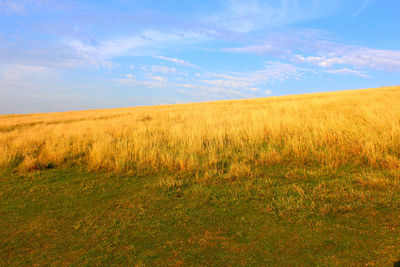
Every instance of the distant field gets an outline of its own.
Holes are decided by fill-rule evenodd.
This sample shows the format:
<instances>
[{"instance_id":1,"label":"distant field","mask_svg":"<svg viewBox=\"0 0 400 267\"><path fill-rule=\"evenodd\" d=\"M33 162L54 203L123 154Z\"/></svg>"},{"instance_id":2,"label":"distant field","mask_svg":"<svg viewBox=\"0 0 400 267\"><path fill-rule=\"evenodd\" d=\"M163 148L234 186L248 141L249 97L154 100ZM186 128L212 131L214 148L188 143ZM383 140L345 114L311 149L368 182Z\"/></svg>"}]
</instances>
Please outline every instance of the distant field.
<instances>
[{"instance_id":1,"label":"distant field","mask_svg":"<svg viewBox=\"0 0 400 267\"><path fill-rule=\"evenodd\" d=\"M43 114L0 116L0 265L92 264L185 265L367 265L393 266L400 256L400 86L371 89L230 101Z\"/></svg>"}]
</instances>

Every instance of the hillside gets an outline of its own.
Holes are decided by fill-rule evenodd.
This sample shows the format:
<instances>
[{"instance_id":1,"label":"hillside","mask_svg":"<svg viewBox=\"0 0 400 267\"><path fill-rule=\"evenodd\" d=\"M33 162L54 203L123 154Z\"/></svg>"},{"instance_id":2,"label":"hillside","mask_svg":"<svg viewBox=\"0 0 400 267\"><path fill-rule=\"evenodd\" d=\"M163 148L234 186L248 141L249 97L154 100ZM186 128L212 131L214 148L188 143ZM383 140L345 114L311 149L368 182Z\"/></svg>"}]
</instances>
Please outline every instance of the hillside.
<instances>
[{"instance_id":1,"label":"hillside","mask_svg":"<svg viewBox=\"0 0 400 267\"><path fill-rule=\"evenodd\" d=\"M0 265L86 264L191 265L343 265L366 264L390 266L400 258L400 152L400 87L381 88L241 100L58 113L0 116Z\"/></svg>"}]
</instances>

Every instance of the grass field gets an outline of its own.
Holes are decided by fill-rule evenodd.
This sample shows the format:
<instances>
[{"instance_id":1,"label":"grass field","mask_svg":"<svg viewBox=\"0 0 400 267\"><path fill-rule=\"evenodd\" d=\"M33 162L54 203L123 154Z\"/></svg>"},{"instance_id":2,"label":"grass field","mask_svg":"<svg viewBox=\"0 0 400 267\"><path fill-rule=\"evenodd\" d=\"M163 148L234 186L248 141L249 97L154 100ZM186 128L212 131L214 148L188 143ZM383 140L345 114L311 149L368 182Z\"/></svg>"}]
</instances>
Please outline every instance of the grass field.
<instances>
[{"instance_id":1,"label":"grass field","mask_svg":"<svg viewBox=\"0 0 400 267\"><path fill-rule=\"evenodd\" d=\"M4 266L15 265L153 265L288 265L368 265L391 266L400 259L400 86L371 89L230 101L43 114L0 116L0 264Z\"/></svg>"}]
</instances>

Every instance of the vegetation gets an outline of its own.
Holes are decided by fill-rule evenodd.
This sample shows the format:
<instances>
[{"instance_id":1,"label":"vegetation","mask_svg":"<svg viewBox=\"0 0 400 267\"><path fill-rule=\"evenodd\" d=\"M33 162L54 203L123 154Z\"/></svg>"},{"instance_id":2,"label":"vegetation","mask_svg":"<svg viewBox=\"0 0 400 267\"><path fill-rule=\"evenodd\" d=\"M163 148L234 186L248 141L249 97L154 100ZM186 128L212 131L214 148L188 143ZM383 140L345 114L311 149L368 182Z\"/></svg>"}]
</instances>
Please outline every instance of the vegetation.
<instances>
[{"instance_id":1,"label":"vegetation","mask_svg":"<svg viewBox=\"0 0 400 267\"><path fill-rule=\"evenodd\" d=\"M364 264L392 266L400 257L400 195L400 87L384 88L256 99L189 104L43 114L0 116L0 265L132 264L143 265L272 265L345 265Z\"/></svg>"}]
</instances>

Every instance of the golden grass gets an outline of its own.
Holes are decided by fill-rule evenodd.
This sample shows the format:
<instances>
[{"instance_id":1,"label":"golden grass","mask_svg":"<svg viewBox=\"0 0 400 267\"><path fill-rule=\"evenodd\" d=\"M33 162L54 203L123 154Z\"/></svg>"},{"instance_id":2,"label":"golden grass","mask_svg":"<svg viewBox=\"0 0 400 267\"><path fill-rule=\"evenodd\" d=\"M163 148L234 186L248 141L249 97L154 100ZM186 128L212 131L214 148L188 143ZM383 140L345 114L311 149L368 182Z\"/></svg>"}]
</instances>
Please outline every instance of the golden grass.
<instances>
[{"instance_id":1,"label":"golden grass","mask_svg":"<svg viewBox=\"0 0 400 267\"><path fill-rule=\"evenodd\" d=\"M289 164L294 166L315 165L331 168L346 165L393 169L400 168L400 87L383 88L255 99L188 104L58 113L14 116L0 116L0 168L5 169L16 168L23 172L50 167L79 166L94 170L100 170L141 175L159 172L180 173L194 175L200 179L208 179L218 176L234 179L255 175L257 169L278 164ZM387 182L382 180L366 180L370 186Z\"/></svg>"}]
</instances>

